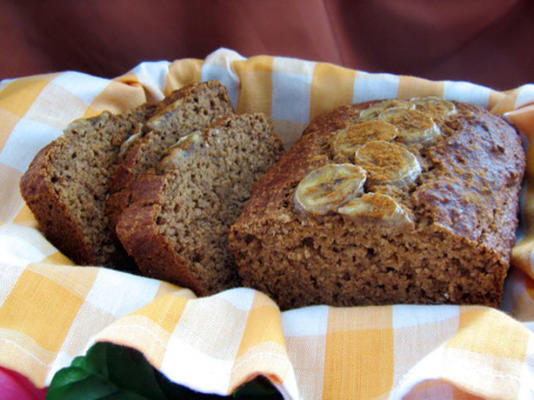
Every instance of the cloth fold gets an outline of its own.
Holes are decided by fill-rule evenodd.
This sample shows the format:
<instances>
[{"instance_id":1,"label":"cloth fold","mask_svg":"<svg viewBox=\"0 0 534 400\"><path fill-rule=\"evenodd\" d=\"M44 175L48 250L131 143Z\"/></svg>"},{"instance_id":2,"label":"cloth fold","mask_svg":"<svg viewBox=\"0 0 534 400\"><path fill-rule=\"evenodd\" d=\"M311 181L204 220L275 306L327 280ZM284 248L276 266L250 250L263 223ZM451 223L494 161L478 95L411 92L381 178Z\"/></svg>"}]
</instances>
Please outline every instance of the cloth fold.
<instances>
[{"instance_id":1,"label":"cloth fold","mask_svg":"<svg viewBox=\"0 0 534 400\"><path fill-rule=\"evenodd\" d=\"M49 384L54 374L97 341L107 341L136 348L169 379L202 392L228 394L259 373L269 378L287 399L348 398L534 398L534 272L531 254L534 247L534 230L531 218L534 156L528 152L528 171L522 205L523 233L512 253L513 267L507 282L501 310L476 306L435 306L405 305L341 308L317 306L282 312L265 294L246 288L232 289L207 298L196 298L191 291L163 282L98 267L76 267L41 235L31 213L20 197L17 182L39 149L61 134L62 129L74 118L93 116L104 110L119 112L148 100L159 99L175 89L200 80L218 79L226 85L237 112L262 111L270 115L285 145L289 148L312 118L341 104L393 97L403 98L431 95L479 104L509 119L528 138L534 134L534 84L501 92L467 82L432 81L411 77L351 70L329 64L279 57L258 56L247 59L232 50L220 49L203 60L189 59L143 63L116 79L108 80L75 72L41 75L0 82L0 182L4 188L0 196L0 366L20 372L41 388Z\"/></svg>"}]
</instances>

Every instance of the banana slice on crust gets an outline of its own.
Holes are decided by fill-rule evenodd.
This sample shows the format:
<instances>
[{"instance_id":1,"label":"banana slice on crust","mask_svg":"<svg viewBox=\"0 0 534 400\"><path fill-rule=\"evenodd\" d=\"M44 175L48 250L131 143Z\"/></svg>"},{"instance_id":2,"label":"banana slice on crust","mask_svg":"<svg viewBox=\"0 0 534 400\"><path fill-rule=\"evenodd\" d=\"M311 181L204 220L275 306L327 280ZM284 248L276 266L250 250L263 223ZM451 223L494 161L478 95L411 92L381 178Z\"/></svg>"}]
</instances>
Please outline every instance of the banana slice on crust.
<instances>
[{"instance_id":1,"label":"banana slice on crust","mask_svg":"<svg viewBox=\"0 0 534 400\"><path fill-rule=\"evenodd\" d=\"M337 210L337 212L352 219L363 217L371 218L381 222L401 224L412 224L413 222L405 210L391 197L387 195L379 193L367 193L361 197L351 200Z\"/></svg>"},{"instance_id":2,"label":"banana slice on crust","mask_svg":"<svg viewBox=\"0 0 534 400\"><path fill-rule=\"evenodd\" d=\"M194 150L203 140L201 131L196 131L179 139L178 141L167 150L167 154L162 158L158 166L159 170L163 171L167 171L175 168L180 162L182 160L190 155Z\"/></svg>"},{"instance_id":3,"label":"banana slice on crust","mask_svg":"<svg viewBox=\"0 0 534 400\"><path fill-rule=\"evenodd\" d=\"M416 110L423 112L429 115L434 118L443 118L456 113L457 111L455 104L453 102L436 97L432 97L420 98L416 97L409 100L414 104Z\"/></svg>"},{"instance_id":4,"label":"banana slice on crust","mask_svg":"<svg viewBox=\"0 0 534 400\"><path fill-rule=\"evenodd\" d=\"M368 142L357 150L355 154L355 164L362 166L369 174L369 180L371 184L391 184L401 186L408 185L414 181L422 171L420 164L417 158L404 146L384 141L377 140Z\"/></svg>"},{"instance_id":5,"label":"banana slice on crust","mask_svg":"<svg viewBox=\"0 0 534 400\"><path fill-rule=\"evenodd\" d=\"M420 111L408 109L393 108L382 112L378 118L396 126L399 132L397 137L403 142L409 144L425 142L432 140L441 134L439 127L434 122L431 116L427 115Z\"/></svg>"},{"instance_id":6,"label":"banana slice on crust","mask_svg":"<svg viewBox=\"0 0 534 400\"><path fill-rule=\"evenodd\" d=\"M394 125L381 120L367 120L351 125L344 129L337 132L335 135L333 142L333 149L336 156L352 158L358 147L371 140L378 140L391 141L397 136L398 130Z\"/></svg>"},{"instance_id":7,"label":"banana slice on crust","mask_svg":"<svg viewBox=\"0 0 534 400\"><path fill-rule=\"evenodd\" d=\"M294 200L295 208L299 211L303 211L315 215L323 215L336 210L348 201L362 193L367 174L363 168L347 163L342 164L328 164L314 170L309 173L301 180L296 189L294 196Z\"/></svg>"},{"instance_id":8,"label":"banana slice on crust","mask_svg":"<svg viewBox=\"0 0 534 400\"><path fill-rule=\"evenodd\" d=\"M413 107L413 105L405 101L393 99L389 99L391 100L386 100L373 104L367 108L360 111L359 116L360 120L366 120L376 118L380 115L383 111L391 109L409 109Z\"/></svg>"}]
</instances>

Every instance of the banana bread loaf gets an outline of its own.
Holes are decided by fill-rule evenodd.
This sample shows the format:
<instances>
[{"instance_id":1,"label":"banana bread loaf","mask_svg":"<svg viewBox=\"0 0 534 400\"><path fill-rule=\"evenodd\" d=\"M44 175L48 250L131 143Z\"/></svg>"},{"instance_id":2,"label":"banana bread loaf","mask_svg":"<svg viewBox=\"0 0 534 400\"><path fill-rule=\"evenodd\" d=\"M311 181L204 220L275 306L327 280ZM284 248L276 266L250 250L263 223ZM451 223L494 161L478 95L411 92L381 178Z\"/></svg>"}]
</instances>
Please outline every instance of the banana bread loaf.
<instances>
[{"instance_id":1,"label":"banana bread loaf","mask_svg":"<svg viewBox=\"0 0 534 400\"><path fill-rule=\"evenodd\" d=\"M131 205L120 215L116 229L118 236L128 253L134 257L139 268L143 274L176 283L191 288L199 295L210 294L239 284L234 261L226 247L229 227L237 218L245 202L249 197L252 184L276 161L283 150L282 142L274 135L271 122L263 114L233 114L222 118L204 132L196 131L178 141L154 169L141 174L131 185Z\"/></svg>"},{"instance_id":2,"label":"banana bread loaf","mask_svg":"<svg viewBox=\"0 0 534 400\"><path fill-rule=\"evenodd\" d=\"M312 122L294 146L258 182L243 212L230 231L229 246L235 257L244 284L268 293L285 309L314 304L345 306L365 304L416 303L450 303L499 305L517 225L518 197L525 166L525 157L520 137L513 127L499 117L478 106L432 98L418 98L407 101L392 100L345 106L323 115Z\"/></svg>"},{"instance_id":3,"label":"banana bread loaf","mask_svg":"<svg viewBox=\"0 0 534 400\"><path fill-rule=\"evenodd\" d=\"M108 228L108 221L105 215L105 204L108 193L108 183L117 161L121 144L131 135L134 130L154 112L155 105L144 105L117 116L105 112L93 118L74 121L67 127L62 135L39 152L20 181L21 194L32 211L45 235L53 244L76 263L84 265L101 265L125 268L131 268L131 264L115 236Z\"/></svg>"}]
</instances>

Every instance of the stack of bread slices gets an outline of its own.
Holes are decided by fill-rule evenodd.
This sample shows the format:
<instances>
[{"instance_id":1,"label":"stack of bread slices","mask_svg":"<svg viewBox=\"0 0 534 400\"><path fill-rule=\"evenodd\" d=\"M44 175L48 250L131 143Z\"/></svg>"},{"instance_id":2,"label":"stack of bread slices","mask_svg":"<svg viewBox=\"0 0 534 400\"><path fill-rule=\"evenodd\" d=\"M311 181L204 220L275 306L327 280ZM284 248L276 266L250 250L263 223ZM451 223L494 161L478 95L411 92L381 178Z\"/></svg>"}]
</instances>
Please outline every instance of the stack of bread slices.
<instances>
[{"instance_id":1,"label":"stack of bread slices","mask_svg":"<svg viewBox=\"0 0 534 400\"><path fill-rule=\"evenodd\" d=\"M189 287L201 295L213 293L239 284L233 259L226 248L229 227L238 217L242 207L249 197L252 185L282 153L282 143L273 132L272 124L264 114L234 114L225 86L216 81L207 81L177 90L155 105L147 104L119 115L105 112L96 117L72 122L61 136L38 153L20 182L21 193L47 238L75 262L82 265L100 265L121 269L138 270L143 274Z\"/></svg>"}]
</instances>

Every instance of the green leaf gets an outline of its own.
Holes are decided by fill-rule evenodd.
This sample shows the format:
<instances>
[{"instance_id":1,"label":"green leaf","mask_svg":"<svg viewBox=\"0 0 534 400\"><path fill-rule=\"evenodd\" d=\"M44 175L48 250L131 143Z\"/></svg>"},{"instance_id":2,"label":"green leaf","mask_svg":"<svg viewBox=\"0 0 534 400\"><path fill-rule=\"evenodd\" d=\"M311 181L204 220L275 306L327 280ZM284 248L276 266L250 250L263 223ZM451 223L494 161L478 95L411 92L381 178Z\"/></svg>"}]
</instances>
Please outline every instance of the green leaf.
<instances>
[{"instance_id":1,"label":"green leaf","mask_svg":"<svg viewBox=\"0 0 534 400\"><path fill-rule=\"evenodd\" d=\"M259 377L237 389L230 397L199 393L184 386L173 383L153 367L139 351L109 343L98 343L91 347L85 356L76 357L70 366L57 372L52 381L47 394L47 400L67 400L72 399L83 400L157 400L178 399L205 400L229 398L238 399L259 399L266 400L283 398L270 382L264 377Z\"/></svg>"}]
</instances>

